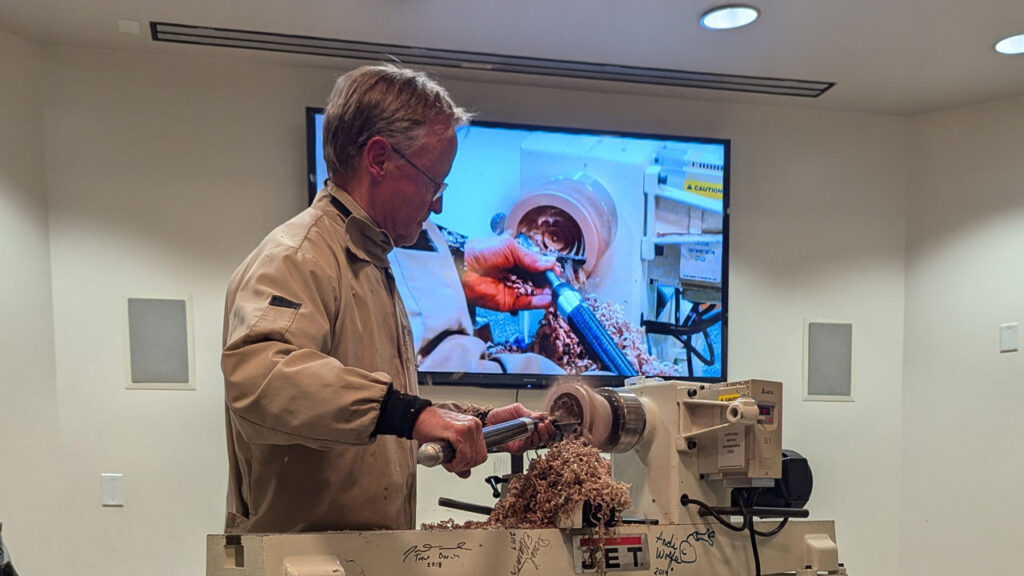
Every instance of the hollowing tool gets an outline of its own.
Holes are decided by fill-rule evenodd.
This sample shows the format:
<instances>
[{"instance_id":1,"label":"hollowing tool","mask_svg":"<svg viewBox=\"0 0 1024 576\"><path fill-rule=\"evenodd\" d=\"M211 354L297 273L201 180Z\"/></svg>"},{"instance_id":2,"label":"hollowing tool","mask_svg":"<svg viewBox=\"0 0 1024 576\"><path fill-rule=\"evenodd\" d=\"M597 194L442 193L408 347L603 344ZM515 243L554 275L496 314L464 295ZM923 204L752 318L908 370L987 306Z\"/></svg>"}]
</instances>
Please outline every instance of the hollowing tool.
<instances>
[{"instance_id":1,"label":"hollowing tool","mask_svg":"<svg viewBox=\"0 0 1024 576\"><path fill-rule=\"evenodd\" d=\"M490 451L508 442L529 436L543 420L529 417L522 417L516 419L484 427L482 431L486 448ZM419 448L417 455L418 464L428 467L436 466L451 461L455 455L454 449L449 443L441 441L423 443ZM572 433L580 421L558 421L553 423L561 435Z\"/></svg>"},{"instance_id":2,"label":"hollowing tool","mask_svg":"<svg viewBox=\"0 0 1024 576\"><path fill-rule=\"evenodd\" d=\"M558 312L565 319L592 359L596 359L609 371L621 376L634 377L638 375L637 371L588 306L579 291L552 271L544 271L544 276L551 286ZM527 235L519 234L515 240L528 249L539 252L537 247Z\"/></svg>"}]
</instances>

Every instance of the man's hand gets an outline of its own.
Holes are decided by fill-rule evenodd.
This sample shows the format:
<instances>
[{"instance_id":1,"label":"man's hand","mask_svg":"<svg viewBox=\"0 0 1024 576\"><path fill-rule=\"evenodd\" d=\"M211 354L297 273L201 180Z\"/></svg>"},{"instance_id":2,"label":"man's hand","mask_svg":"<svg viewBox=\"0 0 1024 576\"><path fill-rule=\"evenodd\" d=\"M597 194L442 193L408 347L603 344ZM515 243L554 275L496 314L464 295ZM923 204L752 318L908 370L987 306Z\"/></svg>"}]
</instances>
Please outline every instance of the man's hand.
<instances>
[{"instance_id":1,"label":"man's hand","mask_svg":"<svg viewBox=\"0 0 1024 576\"><path fill-rule=\"evenodd\" d=\"M526 451L548 443L557 434L554 426L544 413L531 411L527 409L519 403L509 405L492 410L488 414L486 420L488 425L492 425L522 417L529 417L542 420L530 436L509 442L496 448L499 450L509 452L513 454L521 454Z\"/></svg>"},{"instance_id":2,"label":"man's hand","mask_svg":"<svg viewBox=\"0 0 1024 576\"><path fill-rule=\"evenodd\" d=\"M483 438L481 421L474 417L431 406L422 411L417 419L412 432L413 438L421 444L433 441L447 441L456 452L452 461L444 464L445 468L463 478L470 477L470 469L484 462L487 457L486 449Z\"/></svg>"},{"instance_id":3,"label":"man's hand","mask_svg":"<svg viewBox=\"0 0 1024 576\"><path fill-rule=\"evenodd\" d=\"M462 284L468 302L473 305L504 312L526 309L541 309L552 305L551 289L535 290L533 294L521 295L504 281L511 271L518 268L528 272L536 273L555 269L558 260L549 256L542 256L524 248L507 235L488 238L472 238L467 240L465 248L465 272L462 278Z\"/></svg>"}]
</instances>

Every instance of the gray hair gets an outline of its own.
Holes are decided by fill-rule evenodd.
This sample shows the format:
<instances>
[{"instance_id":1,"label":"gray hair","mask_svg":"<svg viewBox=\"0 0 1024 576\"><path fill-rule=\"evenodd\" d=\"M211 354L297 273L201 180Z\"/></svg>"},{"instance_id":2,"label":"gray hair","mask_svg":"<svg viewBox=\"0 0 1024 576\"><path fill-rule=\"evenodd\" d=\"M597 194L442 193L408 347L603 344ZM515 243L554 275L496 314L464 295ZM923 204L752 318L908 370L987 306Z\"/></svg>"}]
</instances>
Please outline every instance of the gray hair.
<instances>
[{"instance_id":1,"label":"gray hair","mask_svg":"<svg viewBox=\"0 0 1024 576\"><path fill-rule=\"evenodd\" d=\"M323 143L324 157L330 179L338 184L346 184L353 174L366 144L375 136L381 136L402 151L412 150L425 142L429 128L434 126L447 127L452 131L470 120L471 114L454 103L445 88L424 73L388 64L361 67L345 74L338 79L328 101L323 120Z\"/></svg>"}]
</instances>

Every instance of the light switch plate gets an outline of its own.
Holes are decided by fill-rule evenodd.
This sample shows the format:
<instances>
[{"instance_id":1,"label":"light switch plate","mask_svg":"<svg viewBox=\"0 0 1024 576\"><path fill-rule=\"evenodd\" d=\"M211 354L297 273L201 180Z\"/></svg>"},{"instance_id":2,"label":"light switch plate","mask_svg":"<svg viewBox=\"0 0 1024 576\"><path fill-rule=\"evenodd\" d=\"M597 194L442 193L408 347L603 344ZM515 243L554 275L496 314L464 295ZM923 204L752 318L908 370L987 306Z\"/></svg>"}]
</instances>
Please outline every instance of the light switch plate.
<instances>
[{"instance_id":1,"label":"light switch plate","mask_svg":"<svg viewBox=\"0 0 1024 576\"><path fill-rule=\"evenodd\" d=\"M124 506L124 497L122 481L123 481L123 474L105 473L101 475L101 498L103 507L119 507Z\"/></svg>"},{"instance_id":2,"label":"light switch plate","mask_svg":"<svg viewBox=\"0 0 1024 576\"><path fill-rule=\"evenodd\" d=\"M1018 323L1010 323L1000 325L1000 353L1013 352L1018 351L1019 333Z\"/></svg>"}]
</instances>

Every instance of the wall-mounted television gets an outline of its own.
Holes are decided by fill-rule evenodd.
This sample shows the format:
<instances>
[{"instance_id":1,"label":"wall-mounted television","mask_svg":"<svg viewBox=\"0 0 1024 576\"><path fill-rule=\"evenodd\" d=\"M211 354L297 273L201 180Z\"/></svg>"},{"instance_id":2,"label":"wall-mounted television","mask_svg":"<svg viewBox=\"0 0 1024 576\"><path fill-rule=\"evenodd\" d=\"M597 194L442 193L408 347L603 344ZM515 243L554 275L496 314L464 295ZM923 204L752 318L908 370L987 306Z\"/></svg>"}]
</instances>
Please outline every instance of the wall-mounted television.
<instances>
[{"instance_id":1,"label":"wall-mounted television","mask_svg":"<svg viewBox=\"0 0 1024 576\"><path fill-rule=\"evenodd\" d=\"M601 385L619 385L632 373L710 382L725 381L728 306L729 176L730 142L725 140L601 130L587 130L476 121L458 130L459 149L448 179L441 214L431 214L415 246L393 250L390 259L401 294L410 316L422 383L492 386L545 387L568 378L583 378ZM465 245L504 234L529 247L557 257L558 279L571 285L598 327L580 328L561 307L505 312L469 305L460 285ZM322 151L322 109L308 108L307 124L310 203L327 178ZM507 280L529 292L550 289L550 277L514 272ZM611 342L613 356L626 359L634 371L618 368L600 347Z\"/></svg>"}]
</instances>

